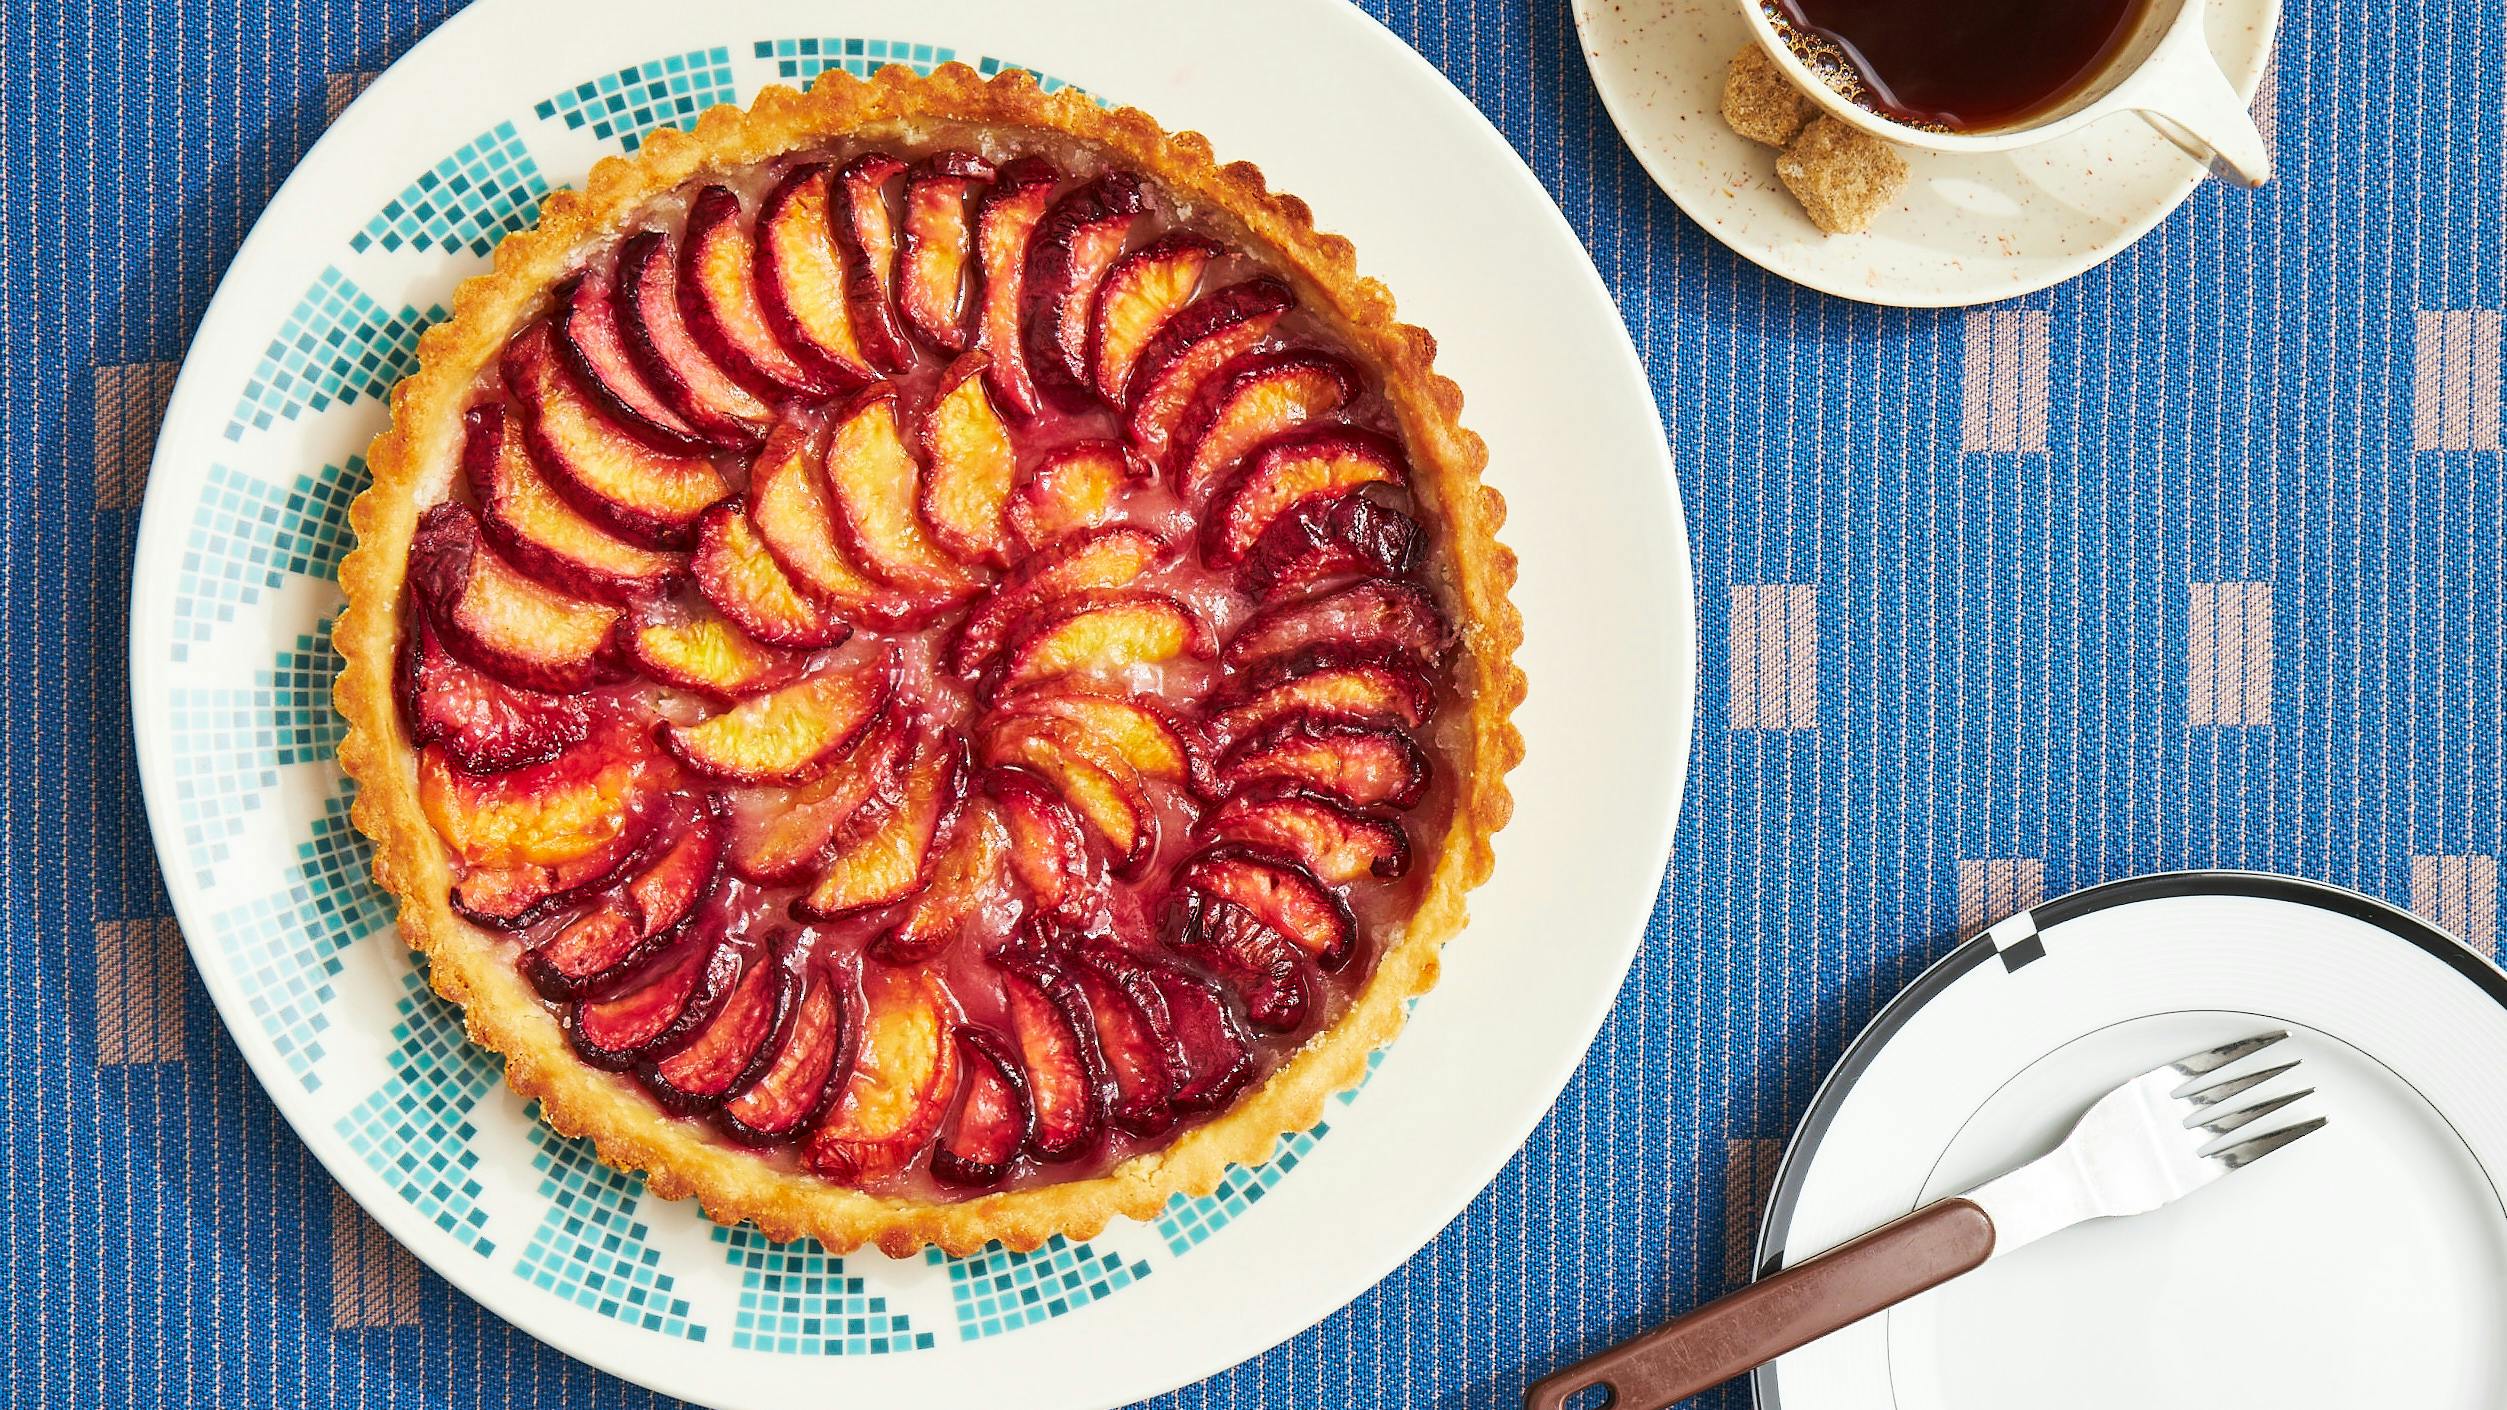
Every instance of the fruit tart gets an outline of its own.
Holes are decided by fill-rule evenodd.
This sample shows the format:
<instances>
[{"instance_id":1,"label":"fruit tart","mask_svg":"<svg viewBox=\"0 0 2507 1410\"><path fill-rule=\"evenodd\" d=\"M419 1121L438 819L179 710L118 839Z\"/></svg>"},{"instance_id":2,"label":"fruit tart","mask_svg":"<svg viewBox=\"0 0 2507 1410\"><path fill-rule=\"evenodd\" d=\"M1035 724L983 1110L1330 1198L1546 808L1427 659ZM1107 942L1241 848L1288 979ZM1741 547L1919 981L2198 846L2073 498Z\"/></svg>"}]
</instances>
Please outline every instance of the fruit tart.
<instances>
[{"instance_id":1,"label":"fruit tart","mask_svg":"<svg viewBox=\"0 0 2507 1410\"><path fill-rule=\"evenodd\" d=\"M1315 1121L1428 986L1511 806L1502 779L1520 754L1512 557L1492 537L1504 512L1433 348L1298 201L1137 112L954 66L775 89L601 164L463 287L393 399L344 570L343 760L404 936L549 1123L717 1218L845 1249L1024 1247L1155 1212Z\"/></svg>"}]
</instances>

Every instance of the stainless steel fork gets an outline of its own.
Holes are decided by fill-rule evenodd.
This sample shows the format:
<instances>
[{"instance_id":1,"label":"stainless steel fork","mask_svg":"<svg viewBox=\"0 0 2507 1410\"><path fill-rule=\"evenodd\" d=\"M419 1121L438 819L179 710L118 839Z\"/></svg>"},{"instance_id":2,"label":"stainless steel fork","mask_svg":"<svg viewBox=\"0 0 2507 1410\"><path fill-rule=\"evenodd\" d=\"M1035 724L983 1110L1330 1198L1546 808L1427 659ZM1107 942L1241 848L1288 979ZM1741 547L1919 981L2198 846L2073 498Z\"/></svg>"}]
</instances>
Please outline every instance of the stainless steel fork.
<instances>
[{"instance_id":1,"label":"stainless steel fork","mask_svg":"<svg viewBox=\"0 0 2507 1410\"><path fill-rule=\"evenodd\" d=\"M2151 1211L2261 1159L2328 1124L2320 1115L2245 1137L2236 1133L2313 1092L2313 1088L2280 1092L2231 1108L2236 1098L2298 1069L2296 1061L2231 1073L2227 1070L2286 1038L2277 1030L2197 1053L2132 1078L2091 1105L2060 1144L2041 1158L1792 1266L1673 1322L1542 1379L1526 1391L1526 1410L1561 1410L1570 1397L1595 1385L1609 1386L1612 1410L1659 1410L2074 1223Z\"/></svg>"}]
</instances>

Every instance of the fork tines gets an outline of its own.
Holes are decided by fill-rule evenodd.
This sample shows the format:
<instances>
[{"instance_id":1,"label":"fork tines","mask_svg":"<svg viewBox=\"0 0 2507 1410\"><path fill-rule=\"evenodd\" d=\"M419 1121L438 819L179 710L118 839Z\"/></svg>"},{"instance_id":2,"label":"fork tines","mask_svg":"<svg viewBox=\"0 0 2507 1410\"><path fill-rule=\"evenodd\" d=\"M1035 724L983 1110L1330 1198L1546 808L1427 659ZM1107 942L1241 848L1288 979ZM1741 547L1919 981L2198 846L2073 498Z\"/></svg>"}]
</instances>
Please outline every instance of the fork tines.
<instances>
[{"instance_id":1,"label":"fork tines","mask_svg":"<svg viewBox=\"0 0 2507 1410\"><path fill-rule=\"evenodd\" d=\"M2315 1092L2313 1087L2270 1097L2231 1111L2220 1111L2230 1099L2298 1068L2296 1060L2195 1087L2195 1081L2277 1044L2288 1036L2284 1029L2246 1038L2187 1056L2160 1069L2187 1080L2168 1094L2188 1109L2182 1125L2209 1138L2228 1135ZM2226 1170L2239 1169L2325 1126L2328 1118L2318 1116L2267 1131L2203 1154Z\"/></svg>"}]
</instances>

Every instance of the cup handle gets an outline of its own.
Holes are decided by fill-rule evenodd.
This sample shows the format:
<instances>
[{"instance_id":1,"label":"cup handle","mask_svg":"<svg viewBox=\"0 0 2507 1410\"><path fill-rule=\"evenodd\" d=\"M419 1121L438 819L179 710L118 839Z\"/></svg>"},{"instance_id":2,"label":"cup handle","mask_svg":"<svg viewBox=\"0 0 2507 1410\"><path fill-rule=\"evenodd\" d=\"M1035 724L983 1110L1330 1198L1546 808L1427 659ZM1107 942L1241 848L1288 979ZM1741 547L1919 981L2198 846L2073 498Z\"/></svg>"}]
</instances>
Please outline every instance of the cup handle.
<instances>
[{"instance_id":1,"label":"cup handle","mask_svg":"<svg viewBox=\"0 0 2507 1410\"><path fill-rule=\"evenodd\" d=\"M2205 166L2212 178L2248 188L2260 187L2271 178L2272 160L2267 142L2213 54L2199 16L2206 7L2201 0L2192 0L2189 19L2168 36L2139 75L2125 102L2166 139Z\"/></svg>"}]
</instances>

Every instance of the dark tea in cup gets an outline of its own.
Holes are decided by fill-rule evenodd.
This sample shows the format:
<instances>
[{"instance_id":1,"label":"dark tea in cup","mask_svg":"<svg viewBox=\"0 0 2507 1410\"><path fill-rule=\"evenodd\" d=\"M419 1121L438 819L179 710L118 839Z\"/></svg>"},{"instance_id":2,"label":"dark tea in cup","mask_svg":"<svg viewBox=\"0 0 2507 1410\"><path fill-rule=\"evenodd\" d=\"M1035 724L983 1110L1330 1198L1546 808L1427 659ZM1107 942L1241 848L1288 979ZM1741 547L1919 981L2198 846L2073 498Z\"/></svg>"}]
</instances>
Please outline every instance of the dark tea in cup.
<instances>
[{"instance_id":1,"label":"dark tea in cup","mask_svg":"<svg viewBox=\"0 0 2507 1410\"><path fill-rule=\"evenodd\" d=\"M1762 0L1768 17L1798 56L1868 109L1903 124L1948 132L1981 132L2020 125L2054 108L2096 80L2132 40L2152 0Z\"/></svg>"}]
</instances>

